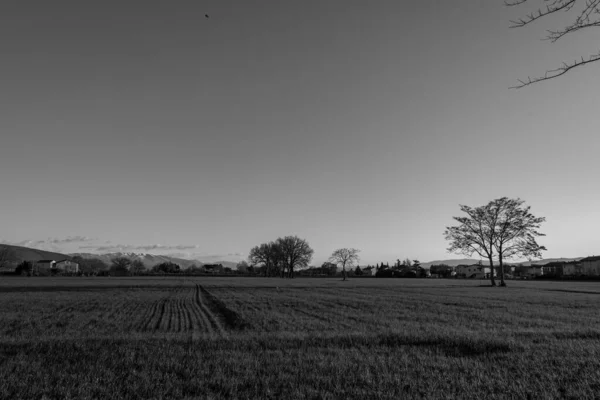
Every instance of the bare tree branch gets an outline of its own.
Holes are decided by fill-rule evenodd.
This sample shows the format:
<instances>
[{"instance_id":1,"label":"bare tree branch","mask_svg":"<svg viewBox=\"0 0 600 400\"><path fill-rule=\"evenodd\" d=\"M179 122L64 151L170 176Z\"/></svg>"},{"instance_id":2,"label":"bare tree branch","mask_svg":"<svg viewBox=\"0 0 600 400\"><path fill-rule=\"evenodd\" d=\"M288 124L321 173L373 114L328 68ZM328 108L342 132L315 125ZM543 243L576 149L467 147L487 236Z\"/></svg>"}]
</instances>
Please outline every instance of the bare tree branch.
<instances>
[{"instance_id":1,"label":"bare tree branch","mask_svg":"<svg viewBox=\"0 0 600 400\"><path fill-rule=\"evenodd\" d=\"M540 8L536 11L528 14L516 20L512 20L510 28L519 28L530 24L535 21L560 11L569 12L577 5L582 4L582 6L577 8L574 21L567 24L562 29L548 30L545 39L553 43L571 33L576 32L593 27L600 27L600 0L585 0L584 2L579 0L543 0L544 3L551 3L542 8ZM547 70L543 76L533 78L529 77L525 80L518 80L518 84L509 88L513 89L517 89L537 83L559 77L574 69L600 60L600 52L592 54L586 58L582 56L580 60L576 60L571 63L565 62L558 68ZM529 0L505 0L504 4L509 7L518 6L527 2Z\"/></svg>"}]
</instances>

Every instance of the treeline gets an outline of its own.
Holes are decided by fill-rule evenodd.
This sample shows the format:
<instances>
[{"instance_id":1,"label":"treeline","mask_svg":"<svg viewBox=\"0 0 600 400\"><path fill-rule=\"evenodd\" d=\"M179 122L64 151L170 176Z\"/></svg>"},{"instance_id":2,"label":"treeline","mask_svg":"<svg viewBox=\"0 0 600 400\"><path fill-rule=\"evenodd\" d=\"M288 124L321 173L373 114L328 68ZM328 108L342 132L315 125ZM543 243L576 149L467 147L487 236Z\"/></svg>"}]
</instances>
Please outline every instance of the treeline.
<instances>
[{"instance_id":1,"label":"treeline","mask_svg":"<svg viewBox=\"0 0 600 400\"><path fill-rule=\"evenodd\" d=\"M411 260L407 258L401 262L399 259L391 267L389 263L377 265L375 267L375 277L388 277L411 278L427 277L428 273L426 269L422 268L419 260Z\"/></svg>"},{"instance_id":2,"label":"treeline","mask_svg":"<svg viewBox=\"0 0 600 400\"><path fill-rule=\"evenodd\" d=\"M254 265L260 265L259 267L255 267L254 270L261 275L270 277L275 276L293 278L296 270L307 267L311 260L314 253L313 249L309 245L307 241L296 236L285 236L276 240L256 246L250 250L248 260Z\"/></svg>"}]
</instances>

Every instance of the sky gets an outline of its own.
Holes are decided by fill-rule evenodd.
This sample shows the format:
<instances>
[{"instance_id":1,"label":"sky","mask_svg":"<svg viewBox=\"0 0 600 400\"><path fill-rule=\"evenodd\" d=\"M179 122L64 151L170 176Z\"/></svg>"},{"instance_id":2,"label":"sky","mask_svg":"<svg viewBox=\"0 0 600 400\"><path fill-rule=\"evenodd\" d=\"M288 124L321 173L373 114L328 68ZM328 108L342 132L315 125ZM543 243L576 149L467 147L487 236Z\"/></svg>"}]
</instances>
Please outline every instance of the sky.
<instances>
[{"instance_id":1,"label":"sky","mask_svg":"<svg viewBox=\"0 0 600 400\"><path fill-rule=\"evenodd\" d=\"M0 6L0 198L0 242L73 253L125 251L242 260L252 247L290 234L306 239L314 250L313 264L322 264L337 247L360 248L362 265L407 258L427 261L461 257L449 254L443 232L460 213L459 204L478 206L503 196L522 198L536 216L546 217L539 242L548 248L543 257L582 257L600 253L597 231L600 221L598 106L600 98L597 62L562 77L515 91L517 81L597 51L598 31L569 36L554 44L542 40L547 29L561 27L573 17L565 13L526 28L510 29L510 22L532 8L506 8L501 1L402 1L306 0L114 1L7 1Z\"/></svg>"}]
</instances>

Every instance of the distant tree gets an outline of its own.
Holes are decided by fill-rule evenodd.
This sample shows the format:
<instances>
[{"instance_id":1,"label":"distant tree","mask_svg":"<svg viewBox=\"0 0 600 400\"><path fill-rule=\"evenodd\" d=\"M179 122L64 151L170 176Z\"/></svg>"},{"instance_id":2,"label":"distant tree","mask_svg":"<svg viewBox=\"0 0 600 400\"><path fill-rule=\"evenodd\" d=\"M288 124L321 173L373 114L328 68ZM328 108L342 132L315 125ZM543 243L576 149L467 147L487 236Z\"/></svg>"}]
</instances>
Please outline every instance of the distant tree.
<instances>
[{"instance_id":1,"label":"distant tree","mask_svg":"<svg viewBox=\"0 0 600 400\"><path fill-rule=\"evenodd\" d=\"M179 273L181 272L181 268L178 264L171 262L163 262L152 267L151 271L155 273Z\"/></svg>"},{"instance_id":2,"label":"distant tree","mask_svg":"<svg viewBox=\"0 0 600 400\"><path fill-rule=\"evenodd\" d=\"M18 264L15 270L16 273L20 275L24 275L31 276L33 273L33 263L28 261L22 261L22 262Z\"/></svg>"},{"instance_id":3,"label":"distant tree","mask_svg":"<svg viewBox=\"0 0 600 400\"><path fill-rule=\"evenodd\" d=\"M116 273L120 274L124 274L129 272L129 268L131 264L131 260L129 258L125 257L117 257L111 260L111 265L110 270Z\"/></svg>"},{"instance_id":4,"label":"distant tree","mask_svg":"<svg viewBox=\"0 0 600 400\"><path fill-rule=\"evenodd\" d=\"M600 1L594 0L538 0L543 7L511 22L511 28L516 28L523 27L543 18L559 12L572 12L573 19L561 28L554 30L548 30L546 39L553 43L571 33L578 32L587 28L596 27L600 27ZM521 88L539 82L555 78L565 74L575 68L600 60L600 52L595 53L572 62L565 62L556 69L549 70L542 76L525 80L518 80L519 84L513 88ZM506 6L517 6L529 2L529 0L505 0Z\"/></svg>"},{"instance_id":5,"label":"distant tree","mask_svg":"<svg viewBox=\"0 0 600 400\"><path fill-rule=\"evenodd\" d=\"M337 265L333 263L329 262L324 262L320 268L321 269L321 273L325 274L329 276L335 276L337 273Z\"/></svg>"},{"instance_id":6,"label":"distant tree","mask_svg":"<svg viewBox=\"0 0 600 400\"><path fill-rule=\"evenodd\" d=\"M133 275L138 275L145 272L146 270L144 263L140 260L138 259L134 259L131 263L129 270Z\"/></svg>"},{"instance_id":7,"label":"distant tree","mask_svg":"<svg viewBox=\"0 0 600 400\"><path fill-rule=\"evenodd\" d=\"M199 267L195 264L192 264L190 265L182 271L188 274L193 274L201 271L201 267Z\"/></svg>"},{"instance_id":8,"label":"distant tree","mask_svg":"<svg viewBox=\"0 0 600 400\"><path fill-rule=\"evenodd\" d=\"M278 238L276 242L284 268L287 269L287 275L290 279L294 277L294 269L308 266L314 253L313 249L309 245L307 241L296 236L287 236L283 238ZM284 275L284 271L282 268L282 278Z\"/></svg>"},{"instance_id":9,"label":"distant tree","mask_svg":"<svg viewBox=\"0 0 600 400\"><path fill-rule=\"evenodd\" d=\"M270 242L268 243L264 243L251 249L248 259L252 264L258 264L264 266L263 271L265 276L274 276L283 275L284 262L283 255L278 243L274 242Z\"/></svg>"},{"instance_id":10,"label":"distant tree","mask_svg":"<svg viewBox=\"0 0 600 400\"><path fill-rule=\"evenodd\" d=\"M81 258L73 257L73 261L78 263L81 271L95 275L103 271L108 271L109 267L105 262L100 259L96 258L85 259Z\"/></svg>"},{"instance_id":11,"label":"distant tree","mask_svg":"<svg viewBox=\"0 0 600 400\"><path fill-rule=\"evenodd\" d=\"M419 269L421 266L421 264L419 260L416 259L412 261L412 267L415 269Z\"/></svg>"},{"instance_id":12,"label":"distant tree","mask_svg":"<svg viewBox=\"0 0 600 400\"><path fill-rule=\"evenodd\" d=\"M237 271L241 273L247 273L249 267L247 262L243 260L239 262L236 267Z\"/></svg>"},{"instance_id":13,"label":"distant tree","mask_svg":"<svg viewBox=\"0 0 600 400\"><path fill-rule=\"evenodd\" d=\"M460 253L469 256L475 253L482 257L488 259L491 270L490 278L492 286L496 286L494 274L494 258L498 258L500 266L501 286L506 286L504 279L503 259L517 256L534 257L541 257L541 251L546 250L545 246L541 246L536 242L536 237L545 236L537 231L545 218L539 218L532 215L529 206L525 207L523 200L504 197L491 201L486 205L474 208L460 204L460 209L468 215L463 217L452 217L460 224L452 227L447 227L444 233L446 240L450 241L449 252Z\"/></svg>"},{"instance_id":14,"label":"distant tree","mask_svg":"<svg viewBox=\"0 0 600 400\"><path fill-rule=\"evenodd\" d=\"M353 248L341 248L334 251L330 257L330 261L342 267L342 272L343 280L347 279L346 271L346 267L351 268L359 261L359 254L360 250Z\"/></svg>"},{"instance_id":15,"label":"distant tree","mask_svg":"<svg viewBox=\"0 0 600 400\"><path fill-rule=\"evenodd\" d=\"M181 267L173 262L169 261L154 265L152 268L152 272L156 273L169 274L177 274L181 272Z\"/></svg>"},{"instance_id":16,"label":"distant tree","mask_svg":"<svg viewBox=\"0 0 600 400\"><path fill-rule=\"evenodd\" d=\"M361 268L357 265L355 270L354 273L356 276L360 276L363 275L363 272Z\"/></svg>"},{"instance_id":17,"label":"distant tree","mask_svg":"<svg viewBox=\"0 0 600 400\"><path fill-rule=\"evenodd\" d=\"M440 264L438 265L431 265L430 270L430 274L435 274L442 277L448 277L452 275L453 269L452 267L445 264Z\"/></svg>"}]
</instances>

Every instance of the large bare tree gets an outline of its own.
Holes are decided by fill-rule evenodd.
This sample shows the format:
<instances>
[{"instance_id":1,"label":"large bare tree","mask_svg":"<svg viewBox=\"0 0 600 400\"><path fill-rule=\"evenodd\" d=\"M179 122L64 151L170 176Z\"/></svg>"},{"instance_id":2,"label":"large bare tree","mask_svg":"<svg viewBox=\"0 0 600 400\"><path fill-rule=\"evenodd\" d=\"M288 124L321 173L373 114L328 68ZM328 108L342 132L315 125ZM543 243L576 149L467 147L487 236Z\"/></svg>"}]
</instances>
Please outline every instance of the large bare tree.
<instances>
[{"instance_id":1,"label":"large bare tree","mask_svg":"<svg viewBox=\"0 0 600 400\"><path fill-rule=\"evenodd\" d=\"M342 272L343 280L347 279L346 267L351 268L360 260L358 253L361 251L354 248L341 248L336 250L335 250L329 258L330 262L334 263L342 266Z\"/></svg>"},{"instance_id":2,"label":"large bare tree","mask_svg":"<svg viewBox=\"0 0 600 400\"><path fill-rule=\"evenodd\" d=\"M308 266L314 253L313 249L309 245L307 241L296 236L285 236L287 237L277 239L276 243L282 255L286 271L282 271L282 277L284 277L286 273L289 278L294 278L294 269Z\"/></svg>"},{"instance_id":3,"label":"large bare tree","mask_svg":"<svg viewBox=\"0 0 600 400\"><path fill-rule=\"evenodd\" d=\"M504 268L503 263L504 259L511 259L515 257L542 258L541 252L546 250L546 248L538 244L536 238L544 235L537 230L541 227L541 223L545 221L545 217L535 217L530 211L531 206L524 206L524 201L520 199L511 199L505 197L492 201L489 205L492 212L495 217L495 235L494 246L498 257L501 281L501 285L505 286L504 279Z\"/></svg>"},{"instance_id":4,"label":"large bare tree","mask_svg":"<svg viewBox=\"0 0 600 400\"><path fill-rule=\"evenodd\" d=\"M525 15L515 20L511 21L511 28L517 28L526 26L541 19L560 12L568 12L571 19L561 27L554 30L548 30L546 39L553 43L567 35L594 27L600 27L600 0L505 0L504 3L508 6L513 7L537 1L541 5L536 10ZM565 74L575 68L600 60L600 51L587 56L583 56L579 59L569 62L564 62L557 68L546 71L544 75L533 78L529 77L525 80L518 80L519 84L512 88L521 88L539 82L555 78Z\"/></svg>"},{"instance_id":5,"label":"large bare tree","mask_svg":"<svg viewBox=\"0 0 600 400\"><path fill-rule=\"evenodd\" d=\"M248 259L251 264L262 264L264 268L264 276L276 276L281 274L283 277L283 256L281 250L276 242L270 242L268 243L264 243L251 249L249 255Z\"/></svg>"},{"instance_id":6,"label":"large bare tree","mask_svg":"<svg viewBox=\"0 0 600 400\"><path fill-rule=\"evenodd\" d=\"M501 286L505 286L503 260L515 257L541 257L541 251L546 250L544 246L538 245L536 238L543 235L538 230L545 217L535 217L530 211L530 206L524 206L524 201L520 199L511 199L505 197L491 201L486 205L474 208L460 204L460 209L467 215L460 217L452 217L458 222L457 226L447 227L444 233L445 237L450 243L448 251L469 256L476 254L488 260L491 268L490 278L492 286L496 286L494 274L494 260L498 259L500 272Z\"/></svg>"}]
</instances>

